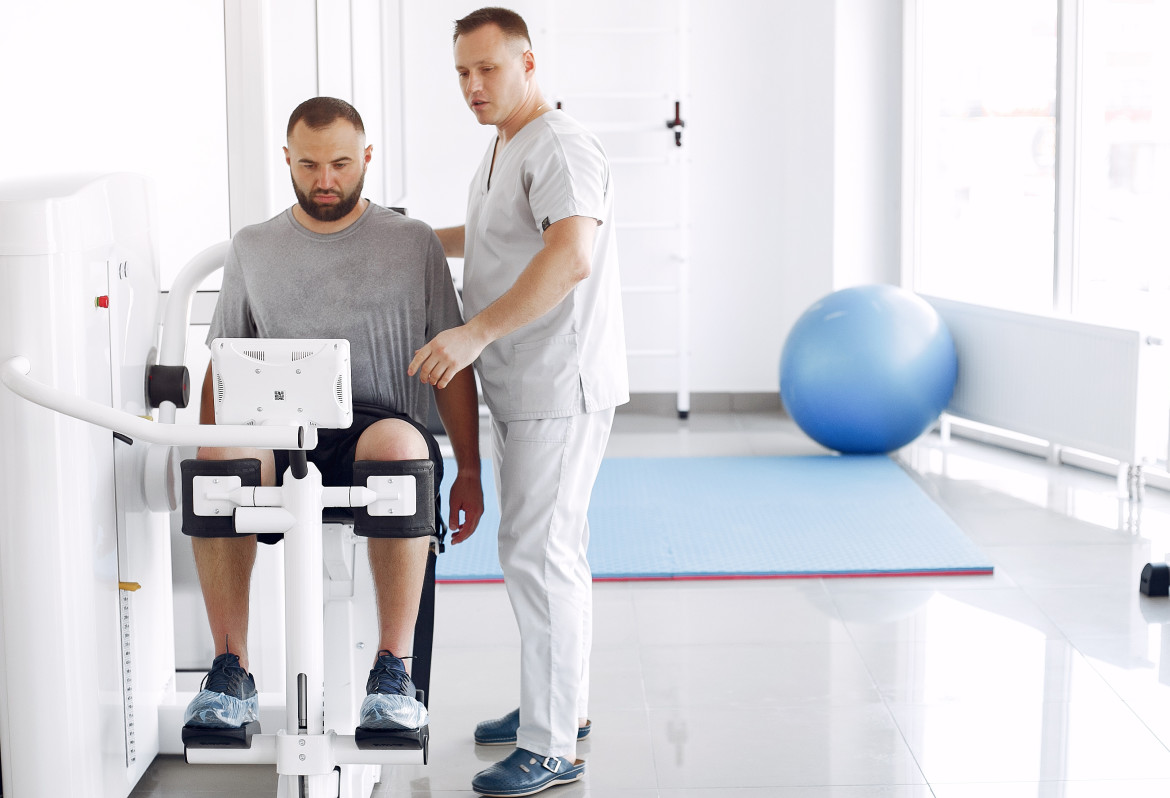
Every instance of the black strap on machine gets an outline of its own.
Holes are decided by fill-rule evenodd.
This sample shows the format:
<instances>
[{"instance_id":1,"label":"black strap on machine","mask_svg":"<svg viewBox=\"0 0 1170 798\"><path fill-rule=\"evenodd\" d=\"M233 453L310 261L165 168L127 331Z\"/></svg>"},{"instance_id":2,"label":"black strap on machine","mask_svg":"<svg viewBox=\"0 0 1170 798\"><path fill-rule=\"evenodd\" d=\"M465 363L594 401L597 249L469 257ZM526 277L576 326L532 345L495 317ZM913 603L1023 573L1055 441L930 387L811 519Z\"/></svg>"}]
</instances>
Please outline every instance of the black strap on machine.
<instances>
[{"instance_id":1,"label":"black strap on machine","mask_svg":"<svg viewBox=\"0 0 1170 798\"><path fill-rule=\"evenodd\" d=\"M245 458L229 460L185 460L181 462L183 502L182 519L182 530L184 534L197 537L235 537L234 519L232 515L212 516L196 515L194 509L193 480L196 476L215 477L239 476L242 486L259 486L261 482L261 466L259 458Z\"/></svg>"},{"instance_id":2,"label":"black strap on machine","mask_svg":"<svg viewBox=\"0 0 1170 798\"><path fill-rule=\"evenodd\" d=\"M415 514L408 516L403 515L393 516L370 515L366 507L354 508L355 534L366 537L387 537L404 538L428 536L436 533L437 507L434 492L434 463L429 459L395 461L356 461L353 468L353 485L367 487L371 479L394 479L402 477L414 477L415 501Z\"/></svg>"}]
</instances>

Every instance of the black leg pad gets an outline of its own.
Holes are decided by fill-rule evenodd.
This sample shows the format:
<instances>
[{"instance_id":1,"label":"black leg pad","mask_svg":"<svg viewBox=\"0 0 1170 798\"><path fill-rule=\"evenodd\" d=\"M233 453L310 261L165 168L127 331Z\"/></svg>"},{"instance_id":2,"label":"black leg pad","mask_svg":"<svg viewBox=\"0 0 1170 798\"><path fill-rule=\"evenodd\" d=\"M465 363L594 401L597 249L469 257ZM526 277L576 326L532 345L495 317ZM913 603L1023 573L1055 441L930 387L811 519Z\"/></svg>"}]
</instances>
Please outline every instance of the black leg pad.
<instances>
[{"instance_id":1,"label":"black leg pad","mask_svg":"<svg viewBox=\"0 0 1170 798\"><path fill-rule=\"evenodd\" d=\"M206 728L188 725L182 727L181 734L184 747L211 748L224 748L245 749L250 748L252 735L260 733L261 727L259 721L252 721L239 728Z\"/></svg>"},{"instance_id":2,"label":"black leg pad","mask_svg":"<svg viewBox=\"0 0 1170 798\"><path fill-rule=\"evenodd\" d=\"M353 464L353 485L367 487L370 478L393 478L403 476L413 476L415 481L415 513L409 516L401 515L371 515L365 506L354 508L354 534L367 537L390 538L411 538L435 535L435 506L434 463L428 459L397 461L358 461Z\"/></svg>"},{"instance_id":3,"label":"black leg pad","mask_svg":"<svg viewBox=\"0 0 1170 798\"><path fill-rule=\"evenodd\" d=\"M196 476L239 476L243 486L259 486L261 482L261 465L259 459L247 458L230 460L185 460L181 462L183 498L182 530L184 534L196 537L236 537L233 516L202 516L194 514L193 481Z\"/></svg>"}]
</instances>

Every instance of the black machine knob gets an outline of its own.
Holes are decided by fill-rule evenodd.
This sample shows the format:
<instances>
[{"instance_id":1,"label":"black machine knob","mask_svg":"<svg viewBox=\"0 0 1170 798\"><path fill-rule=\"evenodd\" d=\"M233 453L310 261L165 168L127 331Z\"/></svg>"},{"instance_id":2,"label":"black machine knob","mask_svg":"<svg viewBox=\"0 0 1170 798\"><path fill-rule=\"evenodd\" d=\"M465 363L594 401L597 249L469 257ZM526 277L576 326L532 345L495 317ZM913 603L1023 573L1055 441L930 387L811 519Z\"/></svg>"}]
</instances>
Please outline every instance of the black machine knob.
<instances>
[{"instance_id":1,"label":"black machine knob","mask_svg":"<svg viewBox=\"0 0 1170 798\"><path fill-rule=\"evenodd\" d=\"M188 405L190 393L190 381L188 369L184 366L153 365L147 368L146 393L150 407L157 408L165 401L171 402L179 408L184 408Z\"/></svg>"},{"instance_id":2,"label":"black machine knob","mask_svg":"<svg viewBox=\"0 0 1170 798\"><path fill-rule=\"evenodd\" d=\"M1145 595L1153 597L1162 597L1170 595L1170 565L1163 563L1149 563L1143 569L1140 580L1140 592Z\"/></svg>"}]
</instances>

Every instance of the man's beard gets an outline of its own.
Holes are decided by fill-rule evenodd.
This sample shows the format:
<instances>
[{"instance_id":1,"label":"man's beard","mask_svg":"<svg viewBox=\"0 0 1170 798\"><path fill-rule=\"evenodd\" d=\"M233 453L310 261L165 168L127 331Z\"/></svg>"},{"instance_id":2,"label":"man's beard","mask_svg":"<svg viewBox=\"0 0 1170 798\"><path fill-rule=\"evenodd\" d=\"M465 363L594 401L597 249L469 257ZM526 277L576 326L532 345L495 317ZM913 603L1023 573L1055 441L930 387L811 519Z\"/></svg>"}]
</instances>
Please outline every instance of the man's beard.
<instances>
[{"instance_id":1,"label":"man's beard","mask_svg":"<svg viewBox=\"0 0 1170 798\"><path fill-rule=\"evenodd\" d=\"M315 192L319 194L330 194L340 197L340 202L326 205L321 205L317 203L301 190L294 180L292 181L295 195L301 208L312 218L318 221L327 222L335 221L344 217L354 209L360 199L364 185L365 167L363 167L362 175L358 183L350 194L342 196L336 192Z\"/></svg>"}]
</instances>

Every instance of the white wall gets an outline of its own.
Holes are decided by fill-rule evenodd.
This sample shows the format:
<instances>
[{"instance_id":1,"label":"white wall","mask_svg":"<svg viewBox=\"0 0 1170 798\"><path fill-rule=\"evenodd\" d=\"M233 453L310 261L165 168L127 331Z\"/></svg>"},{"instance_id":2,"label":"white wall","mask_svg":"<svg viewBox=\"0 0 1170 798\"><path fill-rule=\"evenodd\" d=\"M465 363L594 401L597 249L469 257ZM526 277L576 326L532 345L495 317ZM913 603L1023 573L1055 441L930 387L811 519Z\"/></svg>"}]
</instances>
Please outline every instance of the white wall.
<instances>
[{"instance_id":1,"label":"white wall","mask_svg":"<svg viewBox=\"0 0 1170 798\"><path fill-rule=\"evenodd\" d=\"M691 98L684 106L686 148L692 163L692 390L699 392L775 392L779 354L787 330L813 301L838 287L870 281L897 282L900 166L901 0L691 0ZM404 0L406 193L412 214L440 226L462 221L467 184L493 134L475 123L458 92L451 59L451 22L481 4L456 0ZM513 3L529 23L540 68L554 57L542 49L547 3ZM634 390L669 390L669 371L631 362ZM598 26L611 24L607 4L594 4ZM603 69L589 64L556 62L557 71ZM628 319L628 328L659 322L654 319Z\"/></svg>"},{"instance_id":2,"label":"white wall","mask_svg":"<svg viewBox=\"0 0 1170 798\"><path fill-rule=\"evenodd\" d=\"M692 390L699 392L775 392L778 358L785 335L800 313L824 293L854 283L897 280L901 0L691 0L691 97L686 109L686 149L692 163ZM0 126L0 146L9 157L0 179L85 170L130 169L156 177L164 270L173 272L193 253L228 234L222 3L161 4L136 0L97 4L76 0L6 5L0 13L0 64L4 107L24 121ZM268 130L255 133L269 141L268 209L273 213L293 201L280 149L288 114L297 103L319 91L352 92L375 146L375 174L367 177L367 194L379 202L407 205L411 214L440 227L463 220L468 182L493 133L478 126L460 97L451 58L452 22L482 4L457 0L367 0L318 4L312 0L268 2ZM552 6L545 0L512 3L530 24L538 57L561 73L592 68L541 53ZM670 390L663 375L633 363L635 390ZM653 326L660 320L640 317L632 323ZM382 28L381 51L370 31Z\"/></svg>"},{"instance_id":3,"label":"white wall","mask_svg":"<svg viewBox=\"0 0 1170 798\"><path fill-rule=\"evenodd\" d=\"M242 51L227 60L235 94L229 96L229 109L255 125L242 132L231 117L227 121L242 158L262 160L262 169L249 162L246 175L233 171L233 187L246 192L250 200L245 214L233 214L233 229L269 219L296 201L282 147L292 110L308 98L320 95L342 98L356 106L365 124L367 141L374 146L374 157L365 179L365 196L384 205L401 205L401 75L399 47L400 1L394 0L226 0L227 8L245 8L245 22L239 23ZM262 112L238 104L253 100L235 84L262 82ZM250 29L248 14L262 16L260 29Z\"/></svg>"},{"instance_id":4,"label":"white wall","mask_svg":"<svg viewBox=\"0 0 1170 798\"><path fill-rule=\"evenodd\" d=\"M779 356L787 330L810 303L832 290L833 172L833 3L798 0L721 2L717 0L693 0L693 116L688 124L693 144L693 389L698 392L776 392Z\"/></svg>"},{"instance_id":5,"label":"white wall","mask_svg":"<svg viewBox=\"0 0 1170 798\"><path fill-rule=\"evenodd\" d=\"M320 95L339 97L355 105L363 117L368 141L375 145L375 159L366 175L365 194L382 204L395 204L384 162L385 154L381 144L393 119L387 118L382 46L383 24L397 25L397 2L370 0L319 3L315 0L271 0L263 4L265 21L263 29L254 35L264 38L251 55L240 67L249 79L257 76L264 81L267 106L262 130L247 130L252 150L266 161L262 186L249 186L249 190L263 194L263 201L243 223L251 224L266 220L296 201L283 151L288 118L302 101ZM355 62L371 64L373 68L354 70Z\"/></svg>"},{"instance_id":6,"label":"white wall","mask_svg":"<svg viewBox=\"0 0 1170 798\"><path fill-rule=\"evenodd\" d=\"M485 4L463 0L404 0L402 20L405 148L405 189L403 198L411 214L437 227L461 224L465 215L468 184L494 134L493 130L479 126L462 99L454 67L452 37L454 21ZM513 2L508 6L524 16L534 38L539 38L543 30L545 3L540 0Z\"/></svg>"},{"instance_id":7,"label":"white wall","mask_svg":"<svg viewBox=\"0 0 1170 798\"><path fill-rule=\"evenodd\" d=\"M34 2L5 2L0 10L0 152L4 152L0 181L35 179L46 176L131 171L146 175L153 181L158 211L158 238L164 285L193 254L228 235L223 10L221 1L161 3L150 0L120 0L100 3L87 0L38 0Z\"/></svg>"}]
</instances>

